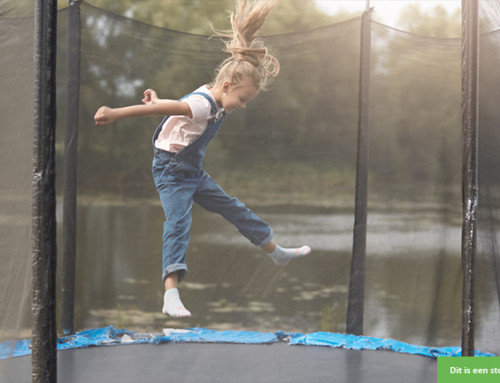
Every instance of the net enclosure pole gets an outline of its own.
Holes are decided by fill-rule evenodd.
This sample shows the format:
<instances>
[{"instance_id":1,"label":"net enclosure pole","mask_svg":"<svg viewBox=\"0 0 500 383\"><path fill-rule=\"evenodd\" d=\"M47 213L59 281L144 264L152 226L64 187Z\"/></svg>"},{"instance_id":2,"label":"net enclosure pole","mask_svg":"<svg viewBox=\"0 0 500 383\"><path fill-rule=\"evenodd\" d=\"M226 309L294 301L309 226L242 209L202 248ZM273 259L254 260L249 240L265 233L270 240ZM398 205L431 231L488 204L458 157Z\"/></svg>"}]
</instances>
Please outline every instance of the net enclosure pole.
<instances>
[{"instance_id":1,"label":"net enclosure pole","mask_svg":"<svg viewBox=\"0 0 500 383\"><path fill-rule=\"evenodd\" d=\"M81 21L80 8L81 0L70 0L68 12L68 26L67 58L66 62L67 74L66 88L67 94L66 101L65 142L63 176L64 191L63 200L63 246L62 269L62 296L61 325L63 333L67 335L74 333L75 272L76 266L76 232L77 210L77 159L78 137L79 109L80 66L81 46Z\"/></svg>"},{"instance_id":2,"label":"net enclosure pole","mask_svg":"<svg viewBox=\"0 0 500 383\"><path fill-rule=\"evenodd\" d=\"M475 312L474 301L476 263L477 225L478 194L479 194L478 173L479 94L479 23L478 0L462 0L462 85L463 139L462 196L463 217L462 232L462 260L463 282L462 311L462 356L474 356L474 316Z\"/></svg>"},{"instance_id":3,"label":"net enclosure pole","mask_svg":"<svg viewBox=\"0 0 500 383\"><path fill-rule=\"evenodd\" d=\"M367 216L368 172L368 149L370 70L371 42L371 9L367 9L362 15L361 24L361 46L360 61L359 94L358 138L357 147L356 178L355 207L355 216L353 236L353 246L351 264L346 323L346 333L357 335L363 335L364 305L365 274Z\"/></svg>"},{"instance_id":4,"label":"net enclosure pole","mask_svg":"<svg viewBox=\"0 0 500 383\"><path fill-rule=\"evenodd\" d=\"M32 362L32 383L53 383L57 382L56 327L56 288L56 214L55 183L56 87L55 77L56 73L57 0L35 0L35 49L34 110L33 169L32 187L33 193L32 251L33 287L32 310L33 317Z\"/></svg>"}]
</instances>

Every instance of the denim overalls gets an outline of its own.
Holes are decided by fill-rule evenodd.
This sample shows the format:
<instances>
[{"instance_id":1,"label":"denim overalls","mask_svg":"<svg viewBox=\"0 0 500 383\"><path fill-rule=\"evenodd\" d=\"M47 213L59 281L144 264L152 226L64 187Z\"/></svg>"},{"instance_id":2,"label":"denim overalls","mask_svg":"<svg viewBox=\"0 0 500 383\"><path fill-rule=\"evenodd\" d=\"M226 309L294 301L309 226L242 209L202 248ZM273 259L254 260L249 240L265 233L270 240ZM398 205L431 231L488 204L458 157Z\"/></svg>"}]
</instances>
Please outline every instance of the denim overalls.
<instances>
[{"instance_id":1,"label":"denim overalls","mask_svg":"<svg viewBox=\"0 0 500 383\"><path fill-rule=\"evenodd\" d=\"M254 245L261 246L271 241L273 233L269 225L254 214L237 199L229 196L223 190L202 168L202 163L206 150L207 145L216 134L223 122L224 116L219 119L215 118L217 109L213 99L207 94L199 92L191 94L203 95L210 102L212 118L208 123L206 130L192 143L177 153L173 153L157 149L154 144L168 116L164 118L158 127L153 137L154 156L152 169L154 181L162 203L166 219L164 224L163 237L163 275L163 281L171 272L178 272L178 282L184 278L188 270L186 263L186 252L190 237L190 229L192 221L192 205L193 201L208 211L218 213L231 223Z\"/></svg>"}]
</instances>

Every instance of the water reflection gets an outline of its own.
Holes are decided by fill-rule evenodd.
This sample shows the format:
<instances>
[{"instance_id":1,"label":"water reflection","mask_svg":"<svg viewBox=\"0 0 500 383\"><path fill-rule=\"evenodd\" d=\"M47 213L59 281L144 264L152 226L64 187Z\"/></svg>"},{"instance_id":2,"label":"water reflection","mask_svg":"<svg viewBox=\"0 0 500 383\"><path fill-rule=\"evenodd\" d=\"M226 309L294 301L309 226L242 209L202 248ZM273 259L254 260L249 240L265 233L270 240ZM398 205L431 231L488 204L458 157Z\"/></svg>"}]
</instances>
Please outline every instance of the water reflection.
<instances>
[{"instance_id":1,"label":"water reflection","mask_svg":"<svg viewBox=\"0 0 500 383\"><path fill-rule=\"evenodd\" d=\"M262 252L251 245L229 224L221 218L196 208L188 257L189 275L180 286L184 302L194 315L185 321L168 319L160 313L162 300L161 263L161 242L163 215L161 207L153 203L117 204L92 203L80 205L78 213L78 242L76 316L76 327L80 329L110 325L142 331L159 331L166 327L200 327L241 330L311 332L319 330L345 332L345 317L352 242L352 214L304 214L255 212L271 224L276 233L276 240L286 246L310 244L314 251L310 257L296 260L285 267L279 268ZM461 324L460 226L442 223L436 212L419 212L387 215L382 213L371 214L369 218L365 315L365 334L436 346L459 345Z\"/></svg>"}]
</instances>

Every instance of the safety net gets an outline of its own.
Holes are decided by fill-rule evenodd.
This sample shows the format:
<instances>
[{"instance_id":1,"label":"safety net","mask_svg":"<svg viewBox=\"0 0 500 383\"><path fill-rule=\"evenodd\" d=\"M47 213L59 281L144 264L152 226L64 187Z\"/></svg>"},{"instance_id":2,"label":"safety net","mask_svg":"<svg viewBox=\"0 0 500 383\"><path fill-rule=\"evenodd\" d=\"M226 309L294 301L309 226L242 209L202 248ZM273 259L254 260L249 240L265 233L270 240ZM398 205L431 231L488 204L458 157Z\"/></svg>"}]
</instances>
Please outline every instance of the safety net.
<instances>
[{"instance_id":1,"label":"safety net","mask_svg":"<svg viewBox=\"0 0 500 383\"><path fill-rule=\"evenodd\" d=\"M58 12L57 104L58 108L57 171L59 250L65 224L62 219L64 132L68 114L68 98L79 94L79 107L77 176L75 330L112 326L143 332L158 332L167 327L224 330L345 333L353 237L357 142L361 22L359 18L312 30L264 37L269 49L280 61L282 72L267 92L262 92L247 108L228 116L220 133L208 148L204 168L231 195L236 196L274 228L276 242L288 247L310 244L313 253L279 268L222 218L195 206L188 257L189 274L179 287L184 303L194 315L190 319L175 320L162 315L161 244L164 216L151 176L151 138L160 118L121 119L110 126L94 126L93 115L100 105L121 106L139 103L146 88L154 88L162 98L177 99L212 80L215 66L225 58L220 39L159 28L101 10L84 2L80 5L81 17L80 73L69 70L68 9ZM461 337L462 268L461 264L462 182L461 38L422 37L372 21L369 92L368 222L366 244L366 278L364 308L364 335L435 347L459 346ZM30 338L32 102L33 86L33 17L5 17L0 22L1 131L0 148L0 288L0 341ZM500 303L498 251L500 144L498 107L500 48L499 6L496 1L481 1L479 187L480 191L476 286L476 349L500 354ZM79 78L79 90L68 87L74 77Z\"/></svg>"},{"instance_id":2,"label":"safety net","mask_svg":"<svg viewBox=\"0 0 500 383\"><path fill-rule=\"evenodd\" d=\"M0 170L1 177L0 188L0 256L2 266L0 273L0 288L2 295L0 302L0 336L1 340L30 336L31 276L31 185L33 141L33 70L34 21L33 16L18 18L2 18L0 25L0 73L2 88L0 99ZM0 1L0 11L5 5Z\"/></svg>"}]
</instances>

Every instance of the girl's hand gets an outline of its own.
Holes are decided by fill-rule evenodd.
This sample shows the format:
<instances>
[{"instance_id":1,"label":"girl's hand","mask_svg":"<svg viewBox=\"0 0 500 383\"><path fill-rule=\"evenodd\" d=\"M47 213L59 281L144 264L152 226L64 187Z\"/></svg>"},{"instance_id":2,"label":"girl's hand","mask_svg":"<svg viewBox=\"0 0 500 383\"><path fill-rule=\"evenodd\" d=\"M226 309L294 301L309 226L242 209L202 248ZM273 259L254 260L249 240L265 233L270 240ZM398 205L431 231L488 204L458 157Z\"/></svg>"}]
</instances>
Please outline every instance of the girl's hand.
<instances>
[{"instance_id":1,"label":"girl's hand","mask_svg":"<svg viewBox=\"0 0 500 383\"><path fill-rule=\"evenodd\" d=\"M102 106L102 107L98 109L94 117L95 123L97 125L102 125L109 124L115 121L116 119L113 109L105 106Z\"/></svg>"},{"instance_id":2,"label":"girl's hand","mask_svg":"<svg viewBox=\"0 0 500 383\"><path fill-rule=\"evenodd\" d=\"M157 103L158 99L158 95L157 95L156 91L155 91L151 89L147 89L144 93L144 98L143 96L142 102L147 105L148 104L153 104Z\"/></svg>"}]
</instances>

